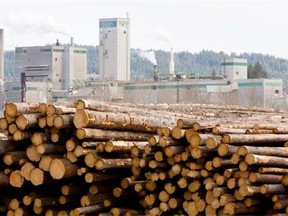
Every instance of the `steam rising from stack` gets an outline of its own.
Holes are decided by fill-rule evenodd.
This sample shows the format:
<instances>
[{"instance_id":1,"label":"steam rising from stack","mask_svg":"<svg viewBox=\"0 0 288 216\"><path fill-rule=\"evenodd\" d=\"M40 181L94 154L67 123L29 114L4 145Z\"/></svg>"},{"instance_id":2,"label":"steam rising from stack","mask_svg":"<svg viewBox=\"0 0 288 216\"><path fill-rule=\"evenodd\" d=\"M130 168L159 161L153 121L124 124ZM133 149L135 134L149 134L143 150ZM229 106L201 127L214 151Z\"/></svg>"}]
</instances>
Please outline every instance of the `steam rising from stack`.
<instances>
[{"instance_id":1,"label":"steam rising from stack","mask_svg":"<svg viewBox=\"0 0 288 216\"><path fill-rule=\"evenodd\" d=\"M145 51L139 50L138 53L139 56L146 59L152 63L153 65L157 65L157 60L156 60L154 51Z\"/></svg>"},{"instance_id":2,"label":"steam rising from stack","mask_svg":"<svg viewBox=\"0 0 288 216\"><path fill-rule=\"evenodd\" d=\"M52 17L50 16L46 16L39 15L28 13L22 12L20 13L15 14L11 14L8 18L8 23L7 25L12 28L12 30L18 33L25 34L44 34L53 33L62 34L68 36L70 35L69 30L64 26L54 21Z\"/></svg>"},{"instance_id":3,"label":"steam rising from stack","mask_svg":"<svg viewBox=\"0 0 288 216\"><path fill-rule=\"evenodd\" d=\"M173 48L172 39L171 35L167 32L166 31L157 29L156 31L155 29L155 32L154 37L158 40L163 41L168 43L170 47L170 56L169 69L169 73L170 75L174 75L175 68L174 64L173 53Z\"/></svg>"}]
</instances>

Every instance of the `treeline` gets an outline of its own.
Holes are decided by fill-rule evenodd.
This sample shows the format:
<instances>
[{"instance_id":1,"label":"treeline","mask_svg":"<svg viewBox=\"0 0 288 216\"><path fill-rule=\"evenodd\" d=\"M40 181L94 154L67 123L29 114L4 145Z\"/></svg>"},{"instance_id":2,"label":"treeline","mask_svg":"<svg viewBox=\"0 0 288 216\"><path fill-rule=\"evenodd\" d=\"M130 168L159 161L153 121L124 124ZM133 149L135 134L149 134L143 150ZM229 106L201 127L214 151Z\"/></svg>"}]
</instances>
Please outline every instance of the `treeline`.
<instances>
[{"instance_id":1,"label":"treeline","mask_svg":"<svg viewBox=\"0 0 288 216\"><path fill-rule=\"evenodd\" d=\"M184 51L174 53L175 72L179 74L184 74L196 76L204 76L219 75L221 72L221 62L226 57L233 57L246 58L249 64L248 71L260 65L263 73L256 75L250 74L250 78L274 78L280 78L284 80L284 86L288 86L288 60L283 58L277 58L271 55L267 55L254 53L244 53L240 54L232 53L217 52L206 50L202 50L201 52L195 53ZM151 79L153 75L153 64L149 59L141 57L139 54L139 49L131 49L131 78L134 80L140 80ZM87 50L88 63L87 67L88 73L99 74L99 61L98 46L85 46ZM155 57L158 66L159 74L164 76L169 73L169 69L170 53L162 50L146 50L155 53ZM5 76L15 76L15 51L5 51Z\"/></svg>"}]
</instances>

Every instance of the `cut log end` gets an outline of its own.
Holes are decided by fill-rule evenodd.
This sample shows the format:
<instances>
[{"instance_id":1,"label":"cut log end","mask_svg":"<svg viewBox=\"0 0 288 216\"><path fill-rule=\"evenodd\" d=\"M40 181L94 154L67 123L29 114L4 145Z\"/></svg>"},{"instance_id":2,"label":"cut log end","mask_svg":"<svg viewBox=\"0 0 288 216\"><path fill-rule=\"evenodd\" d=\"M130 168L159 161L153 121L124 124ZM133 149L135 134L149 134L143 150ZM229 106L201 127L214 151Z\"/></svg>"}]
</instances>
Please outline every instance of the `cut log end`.
<instances>
[{"instance_id":1,"label":"cut log end","mask_svg":"<svg viewBox=\"0 0 288 216\"><path fill-rule=\"evenodd\" d=\"M66 168L63 162L59 159L56 159L52 160L52 161L50 165L50 175L55 179L62 179L66 171Z\"/></svg>"},{"instance_id":2,"label":"cut log end","mask_svg":"<svg viewBox=\"0 0 288 216\"><path fill-rule=\"evenodd\" d=\"M85 130L81 128L76 130L76 134L77 138L81 140L85 138L86 134Z\"/></svg>"},{"instance_id":3,"label":"cut log end","mask_svg":"<svg viewBox=\"0 0 288 216\"><path fill-rule=\"evenodd\" d=\"M89 118L88 113L84 110L77 110L75 114L74 113L73 121L74 125L77 129L86 127L89 123Z\"/></svg>"},{"instance_id":4,"label":"cut log end","mask_svg":"<svg viewBox=\"0 0 288 216\"><path fill-rule=\"evenodd\" d=\"M32 170L30 174L30 180L33 185L37 186L43 184L44 180L44 174L43 170L39 169L40 168L36 168Z\"/></svg>"}]
</instances>

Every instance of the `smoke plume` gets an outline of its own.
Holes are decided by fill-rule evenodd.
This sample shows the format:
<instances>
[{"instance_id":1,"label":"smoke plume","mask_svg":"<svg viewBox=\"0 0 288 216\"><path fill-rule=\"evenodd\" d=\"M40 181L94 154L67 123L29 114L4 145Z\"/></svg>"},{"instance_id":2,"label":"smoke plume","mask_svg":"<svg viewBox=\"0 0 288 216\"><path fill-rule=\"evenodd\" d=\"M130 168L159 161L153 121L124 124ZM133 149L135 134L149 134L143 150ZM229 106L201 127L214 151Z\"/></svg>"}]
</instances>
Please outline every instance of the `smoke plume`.
<instances>
[{"instance_id":1,"label":"smoke plume","mask_svg":"<svg viewBox=\"0 0 288 216\"><path fill-rule=\"evenodd\" d=\"M172 38L172 37L167 31L160 29L155 29L152 36L157 40L160 41L164 41L168 43L171 49L173 47Z\"/></svg>"},{"instance_id":2,"label":"smoke plume","mask_svg":"<svg viewBox=\"0 0 288 216\"><path fill-rule=\"evenodd\" d=\"M43 34L54 33L61 34L69 36L70 34L68 29L64 26L54 21L52 17L50 16L44 16L23 12L21 12L16 14L14 13L10 14L8 20L7 25L12 28L12 31L22 34Z\"/></svg>"},{"instance_id":3,"label":"smoke plume","mask_svg":"<svg viewBox=\"0 0 288 216\"><path fill-rule=\"evenodd\" d=\"M152 63L153 65L157 65L157 60L156 60L154 51L145 51L139 50L138 53L139 56L146 59Z\"/></svg>"}]
</instances>

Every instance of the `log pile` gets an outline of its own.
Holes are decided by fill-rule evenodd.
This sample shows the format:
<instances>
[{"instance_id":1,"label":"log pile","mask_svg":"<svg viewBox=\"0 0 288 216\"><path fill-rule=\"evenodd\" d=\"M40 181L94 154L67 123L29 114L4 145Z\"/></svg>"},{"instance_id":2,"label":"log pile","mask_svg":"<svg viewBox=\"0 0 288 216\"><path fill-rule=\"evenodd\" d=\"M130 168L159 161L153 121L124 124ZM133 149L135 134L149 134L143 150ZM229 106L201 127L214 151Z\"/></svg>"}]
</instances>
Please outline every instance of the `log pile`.
<instances>
[{"instance_id":1,"label":"log pile","mask_svg":"<svg viewBox=\"0 0 288 216\"><path fill-rule=\"evenodd\" d=\"M133 105L84 100L51 104L37 103L9 103L5 105L4 118L0 118L0 129L3 133L0 142L0 154L2 158L0 165L0 214L13 215L147 215L232 215L238 214L251 215L259 214L282 215L288 214L288 158L288 131L286 114L265 109L248 109L236 107L218 107L207 105Z\"/></svg>"}]
</instances>

